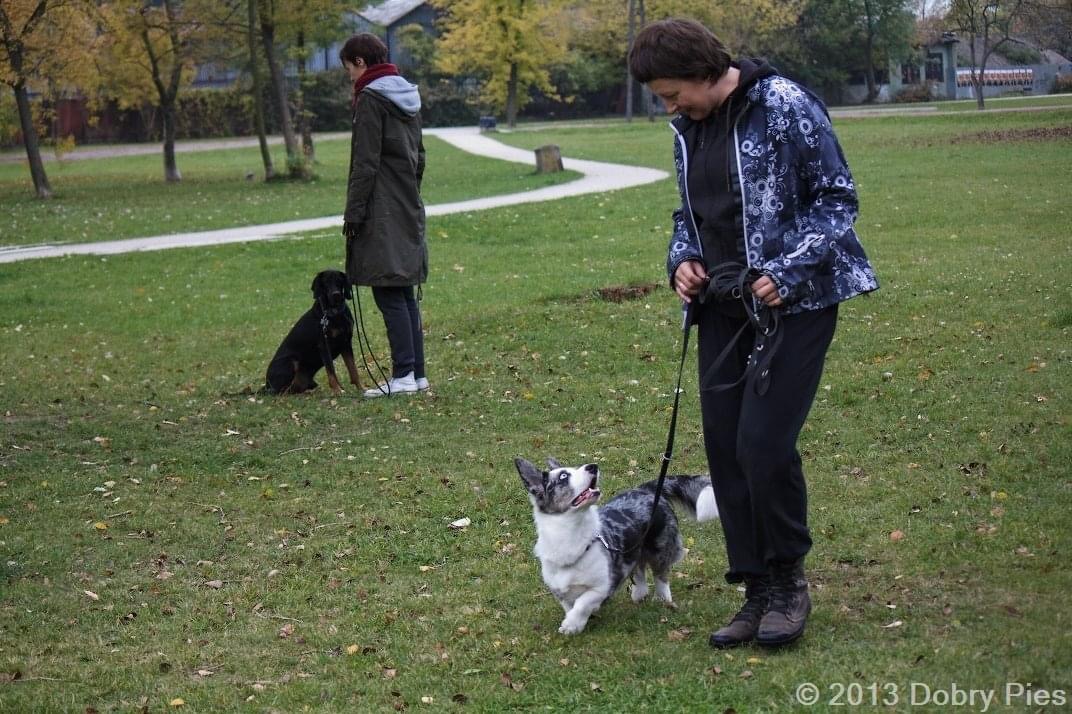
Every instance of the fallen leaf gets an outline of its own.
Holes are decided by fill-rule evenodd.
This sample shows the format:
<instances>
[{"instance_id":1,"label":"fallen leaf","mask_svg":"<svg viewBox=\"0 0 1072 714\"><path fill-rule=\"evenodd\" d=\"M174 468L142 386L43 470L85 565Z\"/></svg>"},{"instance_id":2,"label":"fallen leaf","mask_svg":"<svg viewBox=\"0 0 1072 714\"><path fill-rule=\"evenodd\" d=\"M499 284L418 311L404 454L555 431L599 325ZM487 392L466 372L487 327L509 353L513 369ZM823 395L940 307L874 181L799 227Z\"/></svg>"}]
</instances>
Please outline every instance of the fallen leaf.
<instances>
[{"instance_id":1,"label":"fallen leaf","mask_svg":"<svg viewBox=\"0 0 1072 714\"><path fill-rule=\"evenodd\" d=\"M214 673L213 671L205 669L197 669L197 675L201 677L208 677L213 675Z\"/></svg>"},{"instance_id":2,"label":"fallen leaf","mask_svg":"<svg viewBox=\"0 0 1072 714\"><path fill-rule=\"evenodd\" d=\"M397 675L397 669L393 668L384 668L382 671L382 676L386 679L394 679Z\"/></svg>"},{"instance_id":3,"label":"fallen leaf","mask_svg":"<svg viewBox=\"0 0 1072 714\"><path fill-rule=\"evenodd\" d=\"M749 657L746 661L748 665L753 665L751 666L757 665L762 663L762 659L757 657Z\"/></svg>"},{"instance_id":4,"label":"fallen leaf","mask_svg":"<svg viewBox=\"0 0 1072 714\"><path fill-rule=\"evenodd\" d=\"M751 670L746 669L740 673L739 678L744 679L749 679L754 676Z\"/></svg>"},{"instance_id":5,"label":"fallen leaf","mask_svg":"<svg viewBox=\"0 0 1072 714\"><path fill-rule=\"evenodd\" d=\"M600 685L599 684L595 682L591 682L589 685L591 691L598 692L602 693L603 690L602 690Z\"/></svg>"},{"instance_id":6,"label":"fallen leaf","mask_svg":"<svg viewBox=\"0 0 1072 714\"><path fill-rule=\"evenodd\" d=\"M99 595L93 592L88 590L83 590L84 594L90 599L94 601L99 601Z\"/></svg>"},{"instance_id":7,"label":"fallen leaf","mask_svg":"<svg viewBox=\"0 0 1072 714\"><path fill-rule=\"evenodd\" d=\"M212 580L204 583L206 587L214 589L221 589L224 585L223 581L219 580Z\"/></svg>"},{"instance_id":8,"label":"fallen leaf","mask_svg":"<svg viewBox=\"0 0 1072 714\"><path fill-rule=\"evenodd\" d=\"M471 521L467 516L462 518L454 521L449 524L449 527L453 529L463 529L471 525Z\"/></svg>"},{"instance_id":9,"label":"fallen leaf","mask_svg":"<svg viewBox=\"0 0 1072 714\"><path fill-rule=\"evenodd\" d=\"M686 640L692 633L691 629L687 628L679 628L671 631L668 634L668 640L675 642L680 642Z\"/></svg>"},{"instance_id":10,"label":"fallen leaf","mask_svg":"<svg viewBox=\"0 0 1072 714\"><path fill-rule=\"evenodd\" d=\"M185 701L181 698L173 698L169 703L170 706L176 708L181 707L185 705Z\"/></svg>"},{"instance_id":11,"label":"fallen leaf","mask_svg":"<svg viewBox=\"0 0 1072 714\"><path fill-rule=\"evenodd\" d=\"M346 651L348 655L355 655L360 651L360 647L355 644L347 646Z\"/></svg>"},{"instance_id":12,"label":"fallen leaf","mask_svg":"<svg viewBox=\"0 0 1072 714\"><path fill-rule=\"evenodd\" d=\"M421 699L421 703L425 704L429 704L429 705L434 703L434 698L430 696L422 696Z\"/></svg>"},{"instance_id":13,"label":"fallen leaf","mask_svg":"<svg viewBox=\"0 0 1072 714\"><path fill-rule=\"evenodd\" d=\"M294 625L290 623L285 623L280 629L277 636L281 639L285 639L290 637L294 631Z\"/></svg>"},{"instance_id":14,"label":"fallen leaf","mask_svg":"<svg viewBox=\"0 0 1072 714\"><path fill-rule=\"evenodd\" d=\"M102 521L97 521L93 526L96 530L101 531L106 531L109 527L107 523Z\"/></svg>"},{"instance_id":15,"label":"fallen leaf","mask_svg":"<svg viewBox=\"0 0 1072 714\"><path fill-rule=\"evenodd\" d=\"M904 532L898 529L891 532L889 537L892 542L897 542L901 541L906 537Z\"/></svg>"},{"instance_id":16,"label":"fallen leaf","mask_svg":"<svg viewBox=\"0 0 1072 714\"><path fill-rule=\"evenodd\" d=\"M882 626L883 629L890 629L899 627L904 624L902 620L896 620L886 625Z\"/></svg>"}]
</instances>

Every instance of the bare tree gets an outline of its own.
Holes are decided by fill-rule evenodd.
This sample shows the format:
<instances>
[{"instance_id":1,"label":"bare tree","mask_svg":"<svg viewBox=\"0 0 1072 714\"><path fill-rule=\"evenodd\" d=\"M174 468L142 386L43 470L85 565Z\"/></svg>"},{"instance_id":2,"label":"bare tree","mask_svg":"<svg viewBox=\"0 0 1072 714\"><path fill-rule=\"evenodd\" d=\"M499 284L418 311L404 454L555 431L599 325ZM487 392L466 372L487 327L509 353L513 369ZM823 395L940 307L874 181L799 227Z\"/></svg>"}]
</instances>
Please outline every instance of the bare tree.
<instances>
[{"instance_id":1,"label":"bare tree","mask_svg":"<svg viewBox=\"0 0 1072 714\"><path fill-rule=\"evenodd\" d=\"M970 53L970 77L979 111L984 109L983 89L985 85L985 71L988 60L996 50L1011 39L1012 28L1025 10L1025 0L951 0L949 13L947 17L956 30L966 35Z\"/></svg>"}]
</instances>

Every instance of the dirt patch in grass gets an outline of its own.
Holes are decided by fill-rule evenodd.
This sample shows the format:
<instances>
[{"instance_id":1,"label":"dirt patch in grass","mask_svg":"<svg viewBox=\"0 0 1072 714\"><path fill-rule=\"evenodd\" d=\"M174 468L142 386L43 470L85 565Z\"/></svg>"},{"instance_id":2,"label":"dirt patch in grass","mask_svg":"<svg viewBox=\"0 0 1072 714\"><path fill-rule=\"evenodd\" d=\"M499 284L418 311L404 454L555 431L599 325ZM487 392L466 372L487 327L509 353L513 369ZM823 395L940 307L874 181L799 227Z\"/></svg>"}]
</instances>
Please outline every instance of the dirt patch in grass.
<instances>
[{"instance_id":1,"label":"dirt patch in grass","mask_svg":"<svg viewBox=\"0 0 1072 714\"><path fill-rule=\"evenodd\" d=\"M1057 126L1055 127L1044 127L1001 130L991 130L975 133L958 135L951 138L949 142L953 144L968 143L980 143L993 144L1015 142L1051 141L1065 139L1072 139L1072 126Z\"/></svg>"},{"instance_id":2,"label":"dirt patch in grass","mask_svg":"<svg viewBox=\"0 0 1072 714\"><path fill-rule=\"evenodd\" d=\"M604 301L619 303L629 300L633 300L642 298L648 295L657 289L659 285L655 283L648 283L650 284L605 287L598 289L597 294L599 298Z\"/></svg>"}]
</instances>

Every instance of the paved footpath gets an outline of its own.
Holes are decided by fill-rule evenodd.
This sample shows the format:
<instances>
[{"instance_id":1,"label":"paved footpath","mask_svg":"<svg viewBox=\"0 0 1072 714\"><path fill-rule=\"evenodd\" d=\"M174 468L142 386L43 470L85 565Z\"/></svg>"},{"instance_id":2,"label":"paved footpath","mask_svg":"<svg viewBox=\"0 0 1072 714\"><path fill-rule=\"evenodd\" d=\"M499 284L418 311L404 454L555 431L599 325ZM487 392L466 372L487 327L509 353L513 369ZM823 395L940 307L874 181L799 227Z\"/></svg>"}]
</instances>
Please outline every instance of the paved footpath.
<instances>
[{"instance_id":1,"label":"paved footpath","mask_svg":"<svg viewBox=\"0 0 1072 714\"><path fill-rule=\"evenodd\" d=\"M77 254L103 255L276 239L299 233L341 227L343 220L342 215L300 220L279 223L93 243L0 247L0 263ZM427 216L435 216L550 200L571 196L610 191L651 183L665 178L669 175L661 170L617 164L563 158L564 168L583 174L580 179L557 185L529 191L426 206ZM427 129L426 134L435 136L467 152L482 156L535 166L534 152L507 146L482 134L475 127Z\"/></svg>"}]
</instances>

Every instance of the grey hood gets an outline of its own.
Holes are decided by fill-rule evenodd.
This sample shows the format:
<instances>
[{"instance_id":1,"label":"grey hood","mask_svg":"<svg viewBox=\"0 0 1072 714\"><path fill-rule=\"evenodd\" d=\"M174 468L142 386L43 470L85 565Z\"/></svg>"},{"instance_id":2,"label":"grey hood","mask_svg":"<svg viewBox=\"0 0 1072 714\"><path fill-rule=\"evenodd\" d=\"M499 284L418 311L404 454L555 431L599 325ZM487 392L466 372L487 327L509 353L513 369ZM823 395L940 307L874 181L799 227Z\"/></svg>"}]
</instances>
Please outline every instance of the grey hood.
<instances>
[{"instance_id":1,"label":"grey hood","mask_svg":"<svg viewBox=\"0 0 1072 714\"><path fill-rule=\"evenodd\" d=\"M388 76L375 79L365 87L373 91L387 99L400 109L405 115L414 116L419 112L421 107L421 101L417 85L412 84L401 76Z\"/></svg>"}]
</instances>

